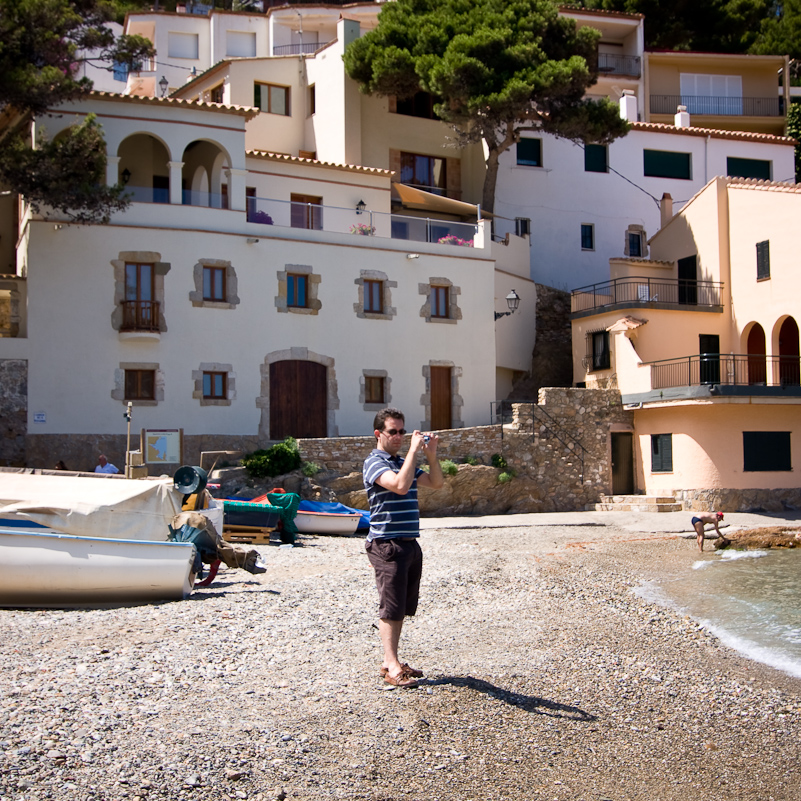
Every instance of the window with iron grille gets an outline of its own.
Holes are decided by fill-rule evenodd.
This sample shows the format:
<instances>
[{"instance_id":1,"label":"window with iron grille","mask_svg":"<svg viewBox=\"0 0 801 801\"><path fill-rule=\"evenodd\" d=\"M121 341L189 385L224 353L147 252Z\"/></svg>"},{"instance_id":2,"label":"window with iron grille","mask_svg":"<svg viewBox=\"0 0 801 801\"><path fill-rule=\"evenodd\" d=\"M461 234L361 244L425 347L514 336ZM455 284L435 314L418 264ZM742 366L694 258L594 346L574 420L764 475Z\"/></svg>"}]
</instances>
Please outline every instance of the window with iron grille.
<instances>
[{"instance_id":1,"label":"window with iron grille","mask_svg":"<svg viewBox=\"0 0 801 801\"><path fill-rule=\"evenodd\" d=\"M756 243L757 265L757 280L761 280L770 278L770 263L769 240Z\"/></svg>"},{"instance_id":2,"label":"window with iron grille","mask_svg":"<svg viewBox=\"0 0 801 801\"><path fill-rule=\"evenodd\" d=\"M307 276L298 274L289 273L287 276L287 306L303 308L307 307Z\"/></svg>"},{"instance_id":3,"label":"window with iron grille","mask_svg":"<svg viewBox=\"0 0 801 801\"><path fill-rule=\"evenodd\" d=\"M382 281L368 280L364 280L364 311L379 314L383 313L383 301L384 287Z\"/></svg>"},{"instance_id":4,"label":"window with iron grille","mask_svg":"<svg viewBox=\"0 0 801 801\"><path fill-rule=\"evenodd\" d=\"M651 436L651 472L673 472L672 449L672 434L657 434Z\"/></svg>"},{"instance_id":5,"label":"window with iron grille","mask_svg":"<svg viewBox=\"0 0 801 801\"><path fill-rule=\"evenodd\" d=\"M365 376L364 380L365 384L365 397L364 402L368 404L385 404L385 381L384 377L374 376Z\"/></svg>"},{"instance_id":6,"label":"window with iron grille","mask_svg":"<svg viewBox=\"0 0 801 801\"><path fill-rule=\"evenodd\" d=\"M133 401L142 400L155 400L155 370L125 369L125 390L124 399Z\"/></svg>"},{"instance_id":7,"label":"window with iron grille","mask_svg":"<svg viewBox=\"0 0 801 801\"><path fill-rule=\"evenodd\" d=\"M227 374L224 372L204 372L202 380L203 386L203 398L208 399L225 399L227 396Z\"/></svg>"},{"instance_id":8,"label":"window with iron grille","mask_svg":"<svg viewBox=\"0 0 801 801\"><path fill-rule=\"evenodd\" d=\"M523 166L531 166L542 167L542 140L538 138L523 138L516 144L516 164Z\"/></svg>"},{"instance_id":9,"label":"window with iron grille","mask_svg":"<svg viewBox=\"0 0 801 801\"><path fill-rule=\"evenodd\" d=\"M431 317L446 318L449 316L449 287L445 286L431 286L430 299L430 311Z\"/></svg>"},{"instance_id":10,"label":"window with iron grille","mask_svg":"<svg viewBox=\"0 0 801 801\"><path fill-rule=\"evenodd\" d=\"M791 432L771 431L763 431L751 432L743 431L743 441L744 471L762 472L787 471L792 471L791 448Z\"/></svg>"},{"instance_id":11,"label":"window with iron grille","mask_svg":"<svg viewBox=\"0 0 801 801\"><path fill-rule=\"evenodd\" d=\"M609 332L605 330L601 330L588 333L586 339L586 363L590 371L594 371L608 369L611 367L611 359L609 341Z\"/></svg>"}]
</instances>

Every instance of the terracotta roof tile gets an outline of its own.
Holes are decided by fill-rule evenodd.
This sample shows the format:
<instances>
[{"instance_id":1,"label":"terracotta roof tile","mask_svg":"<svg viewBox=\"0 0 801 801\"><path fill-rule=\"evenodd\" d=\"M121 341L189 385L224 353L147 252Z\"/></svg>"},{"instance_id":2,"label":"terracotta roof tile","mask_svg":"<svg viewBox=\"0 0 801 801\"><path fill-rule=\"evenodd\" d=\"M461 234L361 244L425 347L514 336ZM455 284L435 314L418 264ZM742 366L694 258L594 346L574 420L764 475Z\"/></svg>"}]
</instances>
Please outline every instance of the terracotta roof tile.
<instances>
[{"instance_id":1,"label":"terracotta roof tile","mask_svg":"<svg viewBox=\"0 0 801 801\"><path fill-rule=\"evenodd\" d=\"M147 97L99 91L92 91L89 96L93 99L106 100L148 105L165 105L231 113L251 119L258 114L259 110L253 107L231 105L169 97L160 98L154 97Z\"/></svg>"},{"instance_id":2,"label":"terracotta roof tile","mask_svg":"<svg viewBox=\"0 0 801 801\"><path fill-rule=\"evenodd\" d=\"M648 131L663 133L705 137L709 136L716 138L745 141L760 141L781 144L796 145L796 140L791 137L760 133L741 131L734 131L719 129L711 129L694 127L684 128L679 128L673 125L662 123L632 122L630 124L633 130Z\"/></svg>"},{"instance_id":3,"label":"terracotta roof tile","mask_svg":"<svg viewBox=\"0 0 801 801\"><path fill-rule=\"evenodd\" d=\"M268 160L280 162L311 165L329 168L339 169L388 177L394 174L394 171L377 168L346 164L340 164L312 159L292 156L285 154L273 153L268 151L254 150L247 150L245 156L261 158Z\"/></svg>"}]
</instances>

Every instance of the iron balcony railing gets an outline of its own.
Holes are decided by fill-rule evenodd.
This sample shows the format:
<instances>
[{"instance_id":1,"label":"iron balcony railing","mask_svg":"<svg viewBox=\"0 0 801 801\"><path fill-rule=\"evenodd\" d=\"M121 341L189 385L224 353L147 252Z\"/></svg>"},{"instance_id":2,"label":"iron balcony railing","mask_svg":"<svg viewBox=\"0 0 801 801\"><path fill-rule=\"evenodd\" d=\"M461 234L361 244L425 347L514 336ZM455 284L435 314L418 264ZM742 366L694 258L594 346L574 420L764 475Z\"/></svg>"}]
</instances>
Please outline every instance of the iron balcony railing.
<instances>
[{"instance_id":1,"label":"iron balcony railing","mask_svg":"<svg viewBox=\"0 0 801 801\"><path fill-rule=\"evenodd\" d=\"M689 114L721 116L752 116L775 117L784 115L783 104L778 97L734 97L712 96L668 95L650 95L650 110L652 114L675 114L679 105L685 106Z\"/></svg>"},{"instance_id":2,"label":"iron balcony railing","mask_svg":"<svg viewBox=\"0 0 801 801\"><path fill-rule=\"evenodd\" d=\"M675 279L656 279L639 276L628 277L590 285L573 290L571 297L571 312L589 311L617 304L629 304L633 306L645 306L654 303L682 306L697 306L706 307L719 306L723 283L704 282Z\"/></svg>"},{"instance_id":3,"label":"iron balcony railing","mask_svg":"<svg viewBox=\"0 0 801 801\"><path fill-rule=\"evenodd\" d=\"M123 318L121 331L136 331L159 332L159 303L154 301L129 301L122 301Z\"/></svg>"},{"instance_id":4,"label":"iron balcony railing","mask_svg":"<svg viewBox=\"0 0 801 801\"><path fill-rule=\"evenodd\" d=\"M327 46L331 42L320 42L318 43L301 43L285 45L275 45L273 48L273 55L276 56L313 54L318 50Z\"/></svg>"},{"instance_id":5,"label":"iron balcony railing","mask_svg":"<svg viewBox=\"0 0 801 801\"><path fill-rule=\"evenodd\" d=\"M652 389L662 389L674 387L710 385L753 386L801 386L801 359L797 356L769 356L757 354L702 354L687 357L650 362Z\"/></svg>"},{"instance_id":6,"label":"iron balcony railing","mask_svg":"<svg viewBox=\"0 0 801 801\"><path fill-rule=\"evenodd\" d=\"M641 57L635 56L604 53L598 53L598 69L600 73L605 74L623 75L635 77L639 77L641 73Z\"/></svg>"}]
</instances>

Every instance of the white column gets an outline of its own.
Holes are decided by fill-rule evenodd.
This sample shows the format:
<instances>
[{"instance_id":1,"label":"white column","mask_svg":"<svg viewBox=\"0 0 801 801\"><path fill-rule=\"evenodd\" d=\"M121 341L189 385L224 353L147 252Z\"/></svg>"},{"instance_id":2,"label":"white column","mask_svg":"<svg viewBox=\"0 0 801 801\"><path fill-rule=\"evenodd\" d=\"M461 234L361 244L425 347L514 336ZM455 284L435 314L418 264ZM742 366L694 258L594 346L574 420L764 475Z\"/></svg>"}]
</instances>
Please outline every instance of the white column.
<instances>
[{"instance_id":1,"label":"white column","mask_svg":"<svg viewBox=\"0 0 801 801\"><path fill-rule=\"evenodd\" d=\"M118 174L119 163L122 159L120 157L112 156L107 157L106 176L106 183L108 186L112 186L118 183L119 179Z\"/></svg>"},{"instance_id":2,"label":"white column","mask_svg":"<svg viewBox=\"0 0 801 801\"><path fill-rule=\"evenodd\" d=\"M170 171L169 177L170 183L170 204L181 205L183 201L182 196L182 169L185 162L168 161L167 165Z\"/></svg>"},{"instance_id":3,"label":"white column","mask_svg":"<svg viewBox=\"0 0 801 801\"><path fill-rule=\"evenodd\" d=\"M246 178L249 172L244 169L233 168L225 169L225 173L228 179L228 197L230 209L239 211L246 210Z\"/></svg>"}]
</instances>

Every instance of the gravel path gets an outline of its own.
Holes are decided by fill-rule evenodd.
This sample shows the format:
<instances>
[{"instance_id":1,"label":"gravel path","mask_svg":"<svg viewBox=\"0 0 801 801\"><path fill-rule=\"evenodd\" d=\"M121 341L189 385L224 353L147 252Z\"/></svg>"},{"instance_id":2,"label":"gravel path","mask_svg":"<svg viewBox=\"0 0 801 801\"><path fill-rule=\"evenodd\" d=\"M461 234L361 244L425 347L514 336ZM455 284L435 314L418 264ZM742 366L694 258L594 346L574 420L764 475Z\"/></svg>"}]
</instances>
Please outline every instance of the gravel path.
<instances>
[{"instance_id":1,"label":"gravel path","mask_svg":"<svg viewBox=\"0 0 801 801\"><path fill-rule=\"evenodd\" d=\"M186 601L130 608L79 610L0 610L0 800L52 799L368 799L372 801L530 801L628 801L797 800L801 795L801 681L739 657L688 619L639 599L629 591L638 583L683 569L696 558L694 541L595 523L588 526L426 530L421 541L426 558L420 614L403 628L402 657L427 672L427 680L416 690L391 689L377 678L380 656L375 619L376 595L361 538L303 537L303 549L263 548L269 571L260 577L229 569Z\"/></svg>"}]
</instances>

